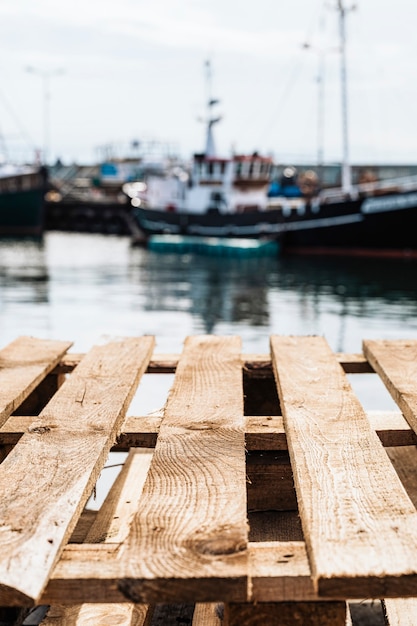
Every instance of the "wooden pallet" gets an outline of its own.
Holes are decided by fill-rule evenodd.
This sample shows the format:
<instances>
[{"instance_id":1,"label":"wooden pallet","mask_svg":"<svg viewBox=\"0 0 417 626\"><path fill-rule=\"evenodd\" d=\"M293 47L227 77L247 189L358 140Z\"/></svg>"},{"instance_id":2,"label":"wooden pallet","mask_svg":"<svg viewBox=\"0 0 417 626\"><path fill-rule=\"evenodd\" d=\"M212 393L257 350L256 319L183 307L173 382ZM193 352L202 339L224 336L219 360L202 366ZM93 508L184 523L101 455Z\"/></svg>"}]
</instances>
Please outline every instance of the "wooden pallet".
<instances>
[{"instance_id":1,"label":"wooden pallet","mask_svg":"<svg viewBox=\"0 0 417 626\"><path fill-rule=\"evenodd\" d=\"M156 605L193 604L193 626L241 626L259 624L344 625L349 622L347 599L382 599L388 624L417 624L417 485L415 475L417 460L417 341L364 341L362 355L334 354L322 337L271 337L269 355L242 355L239 337L198 336L186 338L182 355L155 355L153 337L113 339L83 355L67 353L71 343L21 337L0 352L0 607L51 606L42 624L152 624ZM176 373L163 411L142 417L128 416L130 403L145 374ZM378 373L397 404L398 411L366 413L352 390L346 373ZM98 513L85 508L111 450L128 451L126 462Z\"/></svg>"}]
</instances>

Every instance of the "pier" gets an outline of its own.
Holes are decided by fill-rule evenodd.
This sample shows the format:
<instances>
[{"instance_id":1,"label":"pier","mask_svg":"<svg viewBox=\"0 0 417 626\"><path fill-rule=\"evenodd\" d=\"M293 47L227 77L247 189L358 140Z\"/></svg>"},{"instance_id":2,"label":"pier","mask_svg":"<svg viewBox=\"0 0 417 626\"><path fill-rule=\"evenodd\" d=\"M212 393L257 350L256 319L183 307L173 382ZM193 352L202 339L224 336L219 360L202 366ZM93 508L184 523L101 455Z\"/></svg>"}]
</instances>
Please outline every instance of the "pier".
<instances>
[{"instance_id":1,"label":"pier","mask_svg":"<svg viewBox=\"0 0 417 626\"><path fill-rule=\"evenodd\" d=\"M13 623L35 607L45 607L42 625L109 623L148 625L159 624L162 611L186 606L192 626L316 625L355 626L355 608L364 599L375 599L389 625L417 623L417 489L415 481L417 430L417 340L364 340L362 354L335 354L322 336L271 336L269 354L243 354L239 336L202 335L185 338L182 354L157 354L153 336L108 339L85 354L71 353L71 342L21 337L1 349L0 463L0 617ZM346 374L379 376L399 410L366 412L352 389ZM174 374L173 383L160 411L147 415L131 415L128 407L147 376ZM126 451L127 459L98 512L87 507L110 451Z\"/></svg>"}]
</instances>

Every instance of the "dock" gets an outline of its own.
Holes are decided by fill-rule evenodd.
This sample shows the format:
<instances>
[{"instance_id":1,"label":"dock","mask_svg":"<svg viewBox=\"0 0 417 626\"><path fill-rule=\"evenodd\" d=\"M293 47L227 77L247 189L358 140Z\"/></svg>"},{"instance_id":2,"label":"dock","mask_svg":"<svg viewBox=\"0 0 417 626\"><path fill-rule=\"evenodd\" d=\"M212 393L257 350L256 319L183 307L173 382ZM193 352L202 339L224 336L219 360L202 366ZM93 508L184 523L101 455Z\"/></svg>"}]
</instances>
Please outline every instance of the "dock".
<instances>
[{"instance_id":1,"label":"dock","mask_svg":"<svg viewBox=\"0 0 417 626\"><path fill-rule=\"evenodd\" d=\"M417 625L417 340L364 340L361 354L334 353L323 336L271 336L268 354L244 354L239 336L186 336L181 354L158 354L154 336L107 338L84 354L71 352L72 342L20 336L0 350L0 624L22 624L29 614L43 611L39 624L45 626L189 624L193 626L347 626L355 626L355 611L365 600L375 602L389 626ZM347 374L378 376L395 400L396 411L366 411L355 394ZM174 379L159 411L148 414L130 414L131 402L147 378L172 373ZM111 451L127 452L126 460L98 511L87 507Z\"/></svg>"}]
</instances>

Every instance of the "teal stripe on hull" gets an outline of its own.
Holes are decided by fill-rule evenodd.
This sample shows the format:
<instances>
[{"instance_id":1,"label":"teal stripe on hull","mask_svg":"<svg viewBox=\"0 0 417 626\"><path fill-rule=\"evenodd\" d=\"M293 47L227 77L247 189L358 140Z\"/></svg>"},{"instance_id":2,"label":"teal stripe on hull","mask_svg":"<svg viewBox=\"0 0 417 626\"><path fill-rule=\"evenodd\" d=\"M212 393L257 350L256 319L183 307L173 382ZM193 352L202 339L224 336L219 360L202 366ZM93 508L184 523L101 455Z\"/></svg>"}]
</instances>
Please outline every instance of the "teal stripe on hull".
<instances>
[{"instance_id":1,"label":"teal stripe on hull","mask_svg":"<svg viewBox=\"0 0 417 626\"><path fill-rule=\"evenodd\" d=\"M276 256L279 251L279 242L271 240L242 239L209 237L197 237L177 235L153 235L148 240L148 249L159 252L172 253L195 253L213 256L242 257L265 256Z\"/></svg>"}]
</instances>

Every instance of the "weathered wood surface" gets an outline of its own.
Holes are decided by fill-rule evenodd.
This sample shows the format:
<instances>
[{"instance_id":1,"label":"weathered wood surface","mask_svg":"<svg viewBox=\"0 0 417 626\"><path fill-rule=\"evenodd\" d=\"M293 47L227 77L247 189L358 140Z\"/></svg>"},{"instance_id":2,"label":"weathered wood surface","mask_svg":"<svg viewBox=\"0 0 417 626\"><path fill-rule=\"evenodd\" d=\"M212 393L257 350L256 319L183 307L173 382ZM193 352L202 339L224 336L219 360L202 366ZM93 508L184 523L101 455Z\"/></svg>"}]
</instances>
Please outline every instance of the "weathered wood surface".
<instances>
[{"instance_id":1,"label":"weathered wood surface","mask_svg":"<svg viewBox=\"0 0 417 626\"><path fill-rule=\"evenodd\" d=\"M271 341L272 358L277 382L302 522L315 588L320 595L332 597L378 597L417 594L417 513L370 425L340 366L324 339L319 337L284 337L272 336Z\"/></svg>"},{"instance_id":2,"label":"weathered wood surface","mask_svg":"<svg viewBox=\"0 0 417 626\"><path fill-rule=\"evenodd\" d=\"M271 374L272 369L272 364L270 354L244 354L242 365L246 372L255 377ZM374 370L363 354L335 353L335 356L342 366L346 373L372 373ZM155 353L148 364L147 373L175 373L176 368L181 357L179 354L161 354ZM57 366L57 373L70 373L77 365L85 355L81 353L68 353L62 357L61 361Z\"/></svg>"},{"instance_id":3,"label":"weathered wood surface","mask_svg":"<svg viewBox=\"0 0 417 626\"><path fill-rule=\"evenodd\" d=\"M192 626L223 626L222 620L221 618L223 607L218 604L214 603L200 603L196 605L193 616Z\"/></svg>"},{"instance_id":4,"label":"weathered wood surface","mask_svg":"<svg viewBox=\"0 0 417 626\"><path fill-rule=\"evenodd\" d=\"M245 441L246 449L250 451L259 450L288 450L287 441L282 416L245 416ZM384 447L417 445L417 436L399 411L367 411L367 416L371 426L375 431ZM127 416L121 428L121 432L112 448L113 451L127 451L132 447L155 448L162 417L155 414L141 417ZM15 445L33 422L33 416L19 416L11 415L0 429L0 445Z\"/></svg>"},{"instance_id":5,"label":"weathered wood surface","mask_svg":"<svg viewBox=\"0 0 417 626\"><path fill-rule=\"evenodd\" d=\"M106 597L119 602L128 599L135 602L209 601L223 595L244 600L247 594L247 546L246 485L242 377L239 338L194 337L187 340L166 407L150 469L130 534L116 559L112 550L102 554L101 563L91 562L91 550L87 545L84 551L74 546L60 562L51 579L44 600L74 592L101 602ZM68 586L68 575L73 579L74 583Z\"/></svg>"},{"instance_id":6,"label":"weathered wood surface","mask_svg":"<svg viewBox=\"0 0 417 626\"><path fill-rule=\"evenodd\" d=\"M372 364L373 367L383 381L414 432L417 432L417 388L416 384L417 376L417 340L364 340L363 345L364 353Z\"/></svg>"},{"instance_id":7,"label":"weathered wood surface","mask_svg":"<svg viewBox=\"0 0 417 626\"><path fill-rule=\"evenodd\" d=\"M11 413L16 410L37 386L57 365L72 344L68 342L38 339L30 337L20 337L4 348L0 350L0 426L4 423Z\"/></svg>"},{"instance_id":8,"label":"weathered wood surface","mask_svg":"<svg viewBox=\"0 0 417 626\"><path fill-rule=\"evenodd\" d=\"M122 468L89 530L85 538L85 542L96 543L122 543L128 533L131 520L137 509L152 457L152 451L132 450L129 454ZM52 605L49 609L46 617L42 622L42 626L86 626L94 624L94 626L108 626L110 618L112 623L121 626L149 626L153 610L149 605L128 603L118 604L96 603L85 603L74 605Z\"/></svg>"},{"instance_id":9,"label":"weathered wood surface","mask_svg":"<svg viewBox=\"0 0 417 626\"><path fill-rule=\"evenodd\" d=\"M246 483L242 375L239 337L200 336L187 338L165 410L154 455L137 514L133 521L130 534L123 546L122 559L125 572L124 579L119 581L119 587L131 601L153 602L163 594L178 602L201 598L205 600L216 599L219 593L228 593L237 598L246 598L247 574L247 552Z\"/></svg>"},{"instance_id":10,"label":"weathered wood surface","mask_svg":"<svg viewBox=\"0 0 417 626\"><path fill-rule=\"evenodd\" d=\"M417 598L398 598L394 599L386 599L383 603L383 608L387 626L416 626L417 622Z\"/></svg>"},{"instance_id":11,"label":"weathered wood surface","mask_svg":"<svg viewBox=\"0 0 417 626\"><path fill-rule=\"evenodd\" d=\"M62 386L0 466L0 501L2 505L0 516L0 605L28 605L37 601L46 585L51 571L72 531L105 462L109 451L117 436L134 392L151 356L154 342L150 336L136 339L115 340L106 345L94 347L81 362L66 383ZM22 572L31 572L31 576L22 576Z\"/></svg>"},{"instance_id":12,"label":"weathered wood surface","mask_svg":"<svg viewBox=\"0 0 417 626\"><path fill-rule=\"evenodd\" d=\"M364 342L366 356L333 354L322 338L271 338L271 355L242 355L238 338L189 337L182 355L152 355L152 339L126 340L126 353L57 356L60 366L51 365L54 374L72 373L38 417L10 415L0 429L0 444L15 447L0 467L0 497L6 504L0 515L5 530L0 533L0 604L54 603L44 624L105 624L110 615L121 624L149 625L149 603L197 602L192 625L218 626L219 618L211 601L226 601L226 624L292 623L298 615L304 624L343 623L344 598L396 596L400 599L385 601L392 624L414 623L414 602L400 596L417 595L416 435L402 415L413 425L414 342ZM132 453L100 511L80 519L76 540L85 542L65 546L110 449L126 450L133 446L155 446L154 454L142 454L142 467L132 468L141 453ZM144 372L175 372L175 381L163 411L144 417L125 417L135 387ZM365 413L350 388L344 373L375 371L381 375L401 410ZM277 378L283 415L245 415L243 399L247 372L269 389L272 367ZM295 510L287 527L297 528L297 504L287 450L291 459L304 535L283 536L287 513L269 514L275 529L254 533L254 516L250 514L252 539L248 542L247 509ZM41 379L28 386L24 397L29 398ZM31 577L17 575L24 570L34 572ZM246 475L250 481L246 503ZM245 467L245 446L250 453Z\"/></svg>"},{"instance_id":13,"label":"weathered wood surface","mask_svg":"<svg viewBox=\"0 0 417 626\"><path fill-rule=\"evenodd\" d=\"M224 626L346 626L347 612L347 604L342 601L336 602L314 602L290 603L284 602L280 603L230 604L225 604Z\"/></svg>"}]
</instances>

